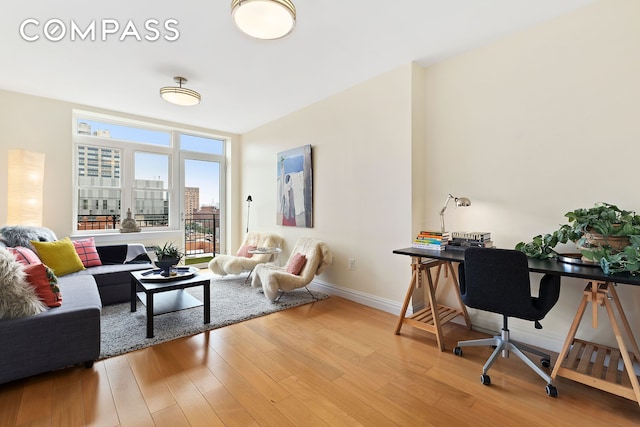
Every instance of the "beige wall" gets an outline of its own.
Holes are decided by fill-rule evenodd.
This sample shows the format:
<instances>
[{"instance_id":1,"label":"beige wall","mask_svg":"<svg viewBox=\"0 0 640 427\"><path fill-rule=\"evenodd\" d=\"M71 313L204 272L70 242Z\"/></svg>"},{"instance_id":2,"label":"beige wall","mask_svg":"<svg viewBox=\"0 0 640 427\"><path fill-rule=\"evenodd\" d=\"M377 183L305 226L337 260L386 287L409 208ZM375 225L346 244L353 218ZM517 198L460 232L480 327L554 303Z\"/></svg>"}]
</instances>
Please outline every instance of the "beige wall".
<instances>
[{"instance_id":1,"label":"beige wall","mask_svg":"<svg viewBox=\"0 0 640 427\"><path fill-rule=\"evenodd\" d=\"M55 100L0 90L0 171L0 220L1 226L7 223L7 149L18 148L45 153L44 207L43 225L50 228L60 237L70 236L73 228L72 209L73 161L72 150L72 113L74 109L115 115L184 129L183 125L123 114ZM149 245L170 241L180 241L182 234L178 232L164 232L148 234L97 236L96 240L100 244L131 241L135 237L135 241ZM228 136L231 140L228 149L229 162L227 170L228 182L237 184L239 155L232 155L238 144L235 135L206 129L190 128L195 131L208 132L223 136ZM234 186L227 193L227 204L239 205ZM239 227L232 214L227 222L229 227Z\"/></svg>"},{"instance_id":2,"label":"beige wall","mask_svg":"<svg viewBox=\"0 0 640 427\"><path fill-rule=\"evenodd\" d=\"M334 264L318 280L353 299L375 297L377 301L366 301L372 305L383 306L389 301L395 304L402 299L409 276L408 260L391 254L394 248L405 246L411 233L412 91L411 84L415 67L409 64L345 91L242 136L242 192L253 196L254 202L251 208L251 229L279 232L286 239L285 260L298 237L311 236L325 240L334 253ZM278 152L301 146L311 143L313 152L313 202L314 228L305 228L276 226L276 165ZM348 258L355 258L356 271L348 270Z\"/></svg>"},{"instance_id":3,"label":"beige wall","mask_svg":"<svg viewBox=\"0 0 640 427\"><path fill-rule=\"evenodd\" d=\"M640 199L638 195L637 161L640 157L639 85L640 67L640 2L633 0L611 0L600 2L568 15L431 67L425 70L426 111L425 120L427 150L423 162L435 165L426 182L428 205L440 202L446 190L472 199L472 207L447 211L447 222L451 229L489 230L499 247L510 247L537 234L553 231L565 222L564 213L579 207L589 207L598 202L607 202L640 212ZM560 304L548 315L542 334L554 340L568 329L568 319L575 311L584 285L583 281L564 279ZM640 335L640 290L620 285L619 290L636 331ZM597 342L614 344L610 328L599 328ZM473 321L496 327L499 323L478 317ZM436 225L436 209L431 208L432 226ZM588 326L583 333L591 335L595 332ZM527 323L522 326L535 334Z\"/></svg>"},{"instance_id":4,"label":"beige wall","mask_svg":"<svg viewBox=\"0 0 640 427\"><path fill-rule=\"evenodd\" d=\"M242 136L243 145L243 193L253 193L258 221L253 227L281 231L290 246L299 235L312 235L325 239L336 253L336 264L320 279L351 298L373 305L397 309L408 284L409 260L391 253L393 249L407 246L419 228L439 228L439 211L449 192L471 198L472 207L465 209L448 208L446 216L448 229L490 231L499 247L512 247L519 241L558 228L566 211L604 201L640 211L634 158L640 158L640 124L638 117L640 61L640 3L633 0L613 0L602 2L422 70L413 65L406 65ZM314 148L314 210L317 226L310 230L275 227L275 152L310 143ZM530 322L512 322L512 328L532 342L558 351L578 304L584 282L565 279L559 304L546 319L543 331L535 331ZM640 324L640 290L619 286L633 325ZM614 344L602 312L602 327L595 332L588 325L579 332L604 344ZM499 330L499 318L472 310L474 325ZM357 271L347 271L347 258L356 257Z\"/></svg>"}]
</instances>

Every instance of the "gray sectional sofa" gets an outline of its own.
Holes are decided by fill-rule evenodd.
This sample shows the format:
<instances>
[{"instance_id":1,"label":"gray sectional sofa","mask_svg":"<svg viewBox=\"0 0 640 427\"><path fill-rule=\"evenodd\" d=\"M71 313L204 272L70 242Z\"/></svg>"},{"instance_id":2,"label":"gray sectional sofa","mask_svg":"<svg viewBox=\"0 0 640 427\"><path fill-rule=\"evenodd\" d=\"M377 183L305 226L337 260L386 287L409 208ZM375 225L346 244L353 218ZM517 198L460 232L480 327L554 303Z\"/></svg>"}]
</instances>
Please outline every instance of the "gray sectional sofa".
<instances>
[{"instance_id":1,"label":"gray sectional sofa","mask_svg":"<svg viewBox=\"0 0 640 427\"><path fill-rule=\"evenodd\" d=\"M82 363L89 368L100 355L100 318L102 306L127 301L130 297L130 271L152 268L152 265L141 244L124 245L100 246L96 248L103 264L60 277L58 283L62 296L62 305L32 316L13 319L0 319L0 384L26 377ZM15 241L4 239L3 227L0 231L0 245L11 246Z\"/></svg>"}]
</instances>

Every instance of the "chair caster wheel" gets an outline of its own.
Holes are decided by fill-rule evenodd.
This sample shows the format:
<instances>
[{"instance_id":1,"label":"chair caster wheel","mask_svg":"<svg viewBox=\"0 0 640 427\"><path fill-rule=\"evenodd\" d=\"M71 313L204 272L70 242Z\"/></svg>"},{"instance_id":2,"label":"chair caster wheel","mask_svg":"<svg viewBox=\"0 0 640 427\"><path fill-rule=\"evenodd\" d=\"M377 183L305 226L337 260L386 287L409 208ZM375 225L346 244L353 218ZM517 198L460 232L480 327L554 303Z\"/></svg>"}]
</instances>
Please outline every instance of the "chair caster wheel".
<instances>
[{"instance_id":1,"label":"chair caster wheel","mask_svg":"<svg viewBox=\"0 0 640 427\"><path fill-rule=\"evenodd\" d=\"M453 353L457 356L461 356L462 354L462 348L458 346L453 349Z\"/></svg>"},{"instance_id":2,"label":"chair caster wheel","mask_svg":"<svg viewBox=\"0 0 640 427\"><path fill-rule=\"evenodd\" d=\"M547 395L551 397L557 397L558 393L556 387L550 384L548 384L545 388Z\"/></svg>"},{"instance_id":3,"label":"chair caster wheel","mask_svg":"<svg viewBox=\"0 0 640 427\"><path fill-rule=\"evenodd\" d=\"M489 375L485 374L482 374L481 377L481 381L483 385L489 385L491 384L491 380Z\"/></svg>"},{"instance_id":4,"label":"chair caster wheel","mask_svg":"<svg viewBox=\"0 0 640 427\"><path fill-rule=\"evenodd\" d=\"M550 359L546 358L542 358L541 361L540 360L542 366L546 368L550 367Z\"/></svg>"}]
</instances>

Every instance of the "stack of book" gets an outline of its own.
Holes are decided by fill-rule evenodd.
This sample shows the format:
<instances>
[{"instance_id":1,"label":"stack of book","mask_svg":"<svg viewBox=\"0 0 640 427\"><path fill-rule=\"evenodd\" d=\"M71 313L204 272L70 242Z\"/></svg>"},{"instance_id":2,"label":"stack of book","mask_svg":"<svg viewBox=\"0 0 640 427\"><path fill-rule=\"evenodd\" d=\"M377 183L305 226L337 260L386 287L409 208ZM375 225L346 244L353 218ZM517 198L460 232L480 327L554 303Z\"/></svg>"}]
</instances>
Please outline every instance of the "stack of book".
<instances>
[{"instance_id":1,"label":"stack of book","mask_svg":"<svg viewBox=\"0 0 640 427\"><path fill-rule=\"evenodd\" d=\"M446 246L450 236L450 233L446 232L434 231L421 231L416 237L412 243L412 247L421 249L438 250L444 250L445 246Z\"/></svg>"},{"instance_id":2,"label":"stack of book","mask_svg":"<svg viewBox=\"0 0 640 427\"><path fill-rule=\"evenodd\" d=\"M451 237L446 248L448 250L464 250L470 247L493 248L493 244L490 232L452 232Z\"/></svg>"}]
</instances>

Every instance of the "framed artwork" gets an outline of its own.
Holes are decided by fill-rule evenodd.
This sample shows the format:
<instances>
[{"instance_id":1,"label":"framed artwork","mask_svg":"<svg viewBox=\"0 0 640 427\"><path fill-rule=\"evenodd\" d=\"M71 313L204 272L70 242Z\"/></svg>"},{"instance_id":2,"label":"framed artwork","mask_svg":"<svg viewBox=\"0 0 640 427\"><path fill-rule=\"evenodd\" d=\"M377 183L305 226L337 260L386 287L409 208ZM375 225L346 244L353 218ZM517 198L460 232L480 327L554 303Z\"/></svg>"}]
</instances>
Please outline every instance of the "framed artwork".
<instances>
[{"instance_id":1,"label":"framed artwork","mask_svg":"<svg viewBox=\"0 0 640 427\"><path fill-rule=\"evenodd\" d=\"M278 199L276 224L286 226L305 227L309 228L313 227L312 204L312 152L311 145L306 145L301 147L277 153L277 187Z\"/></svg>"}]
</instances>

